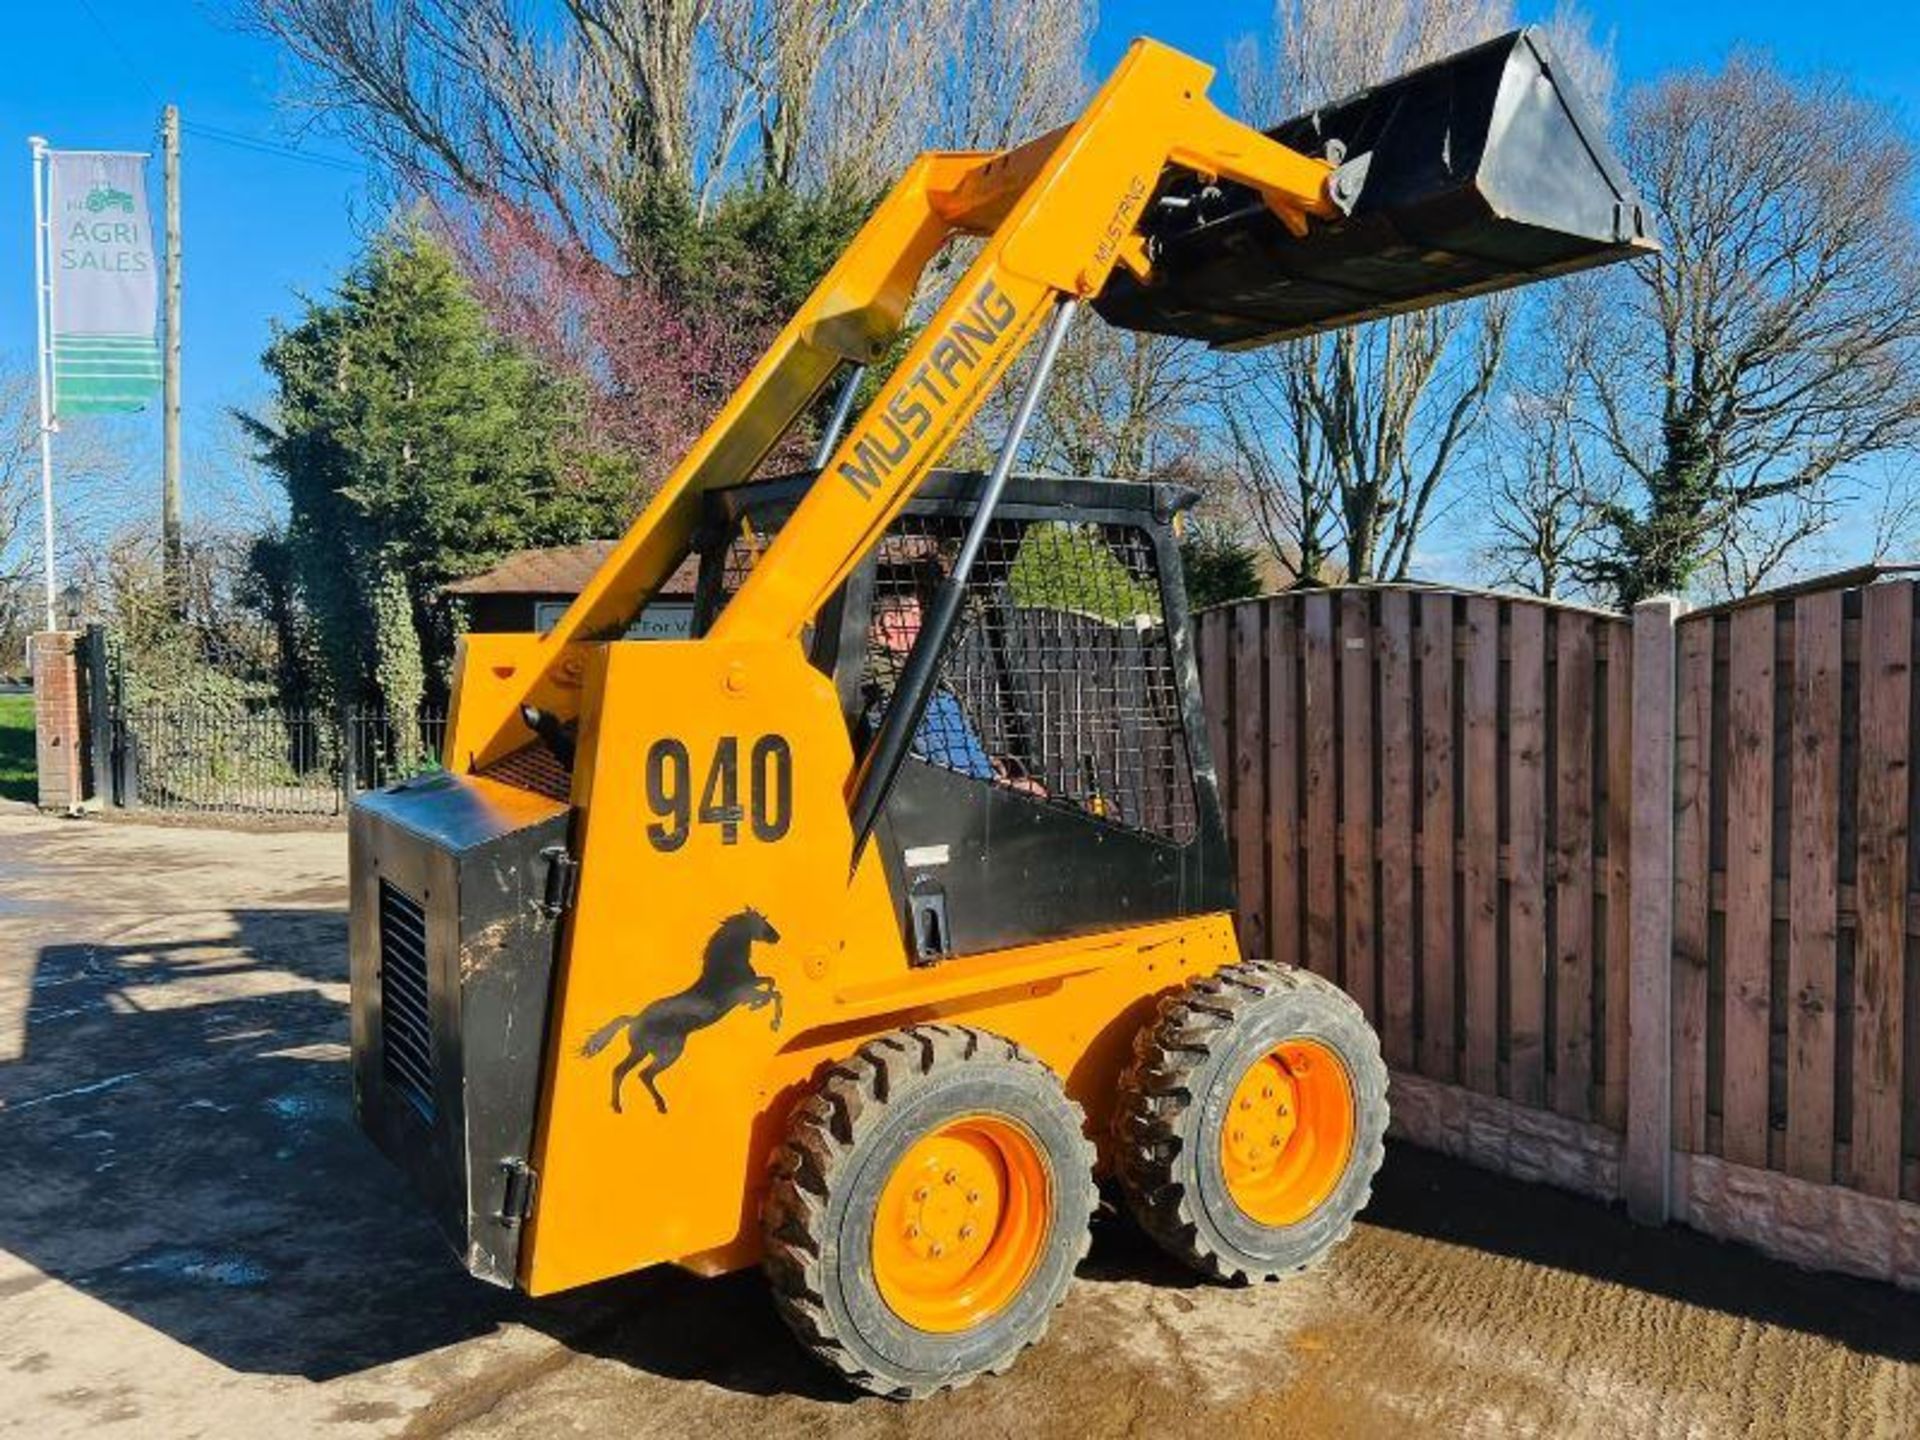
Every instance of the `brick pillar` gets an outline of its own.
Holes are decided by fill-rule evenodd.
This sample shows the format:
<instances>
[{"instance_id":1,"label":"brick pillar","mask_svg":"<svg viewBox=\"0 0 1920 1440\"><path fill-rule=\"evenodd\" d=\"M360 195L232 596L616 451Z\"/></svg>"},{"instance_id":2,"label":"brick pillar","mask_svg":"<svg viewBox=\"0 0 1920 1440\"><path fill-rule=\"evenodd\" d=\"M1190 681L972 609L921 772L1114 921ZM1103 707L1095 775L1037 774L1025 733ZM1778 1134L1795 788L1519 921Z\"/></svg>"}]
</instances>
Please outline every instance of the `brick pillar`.
<instances>
[{"instance_id":1,"label":"brick pillar","mask_svg":"<svg viewBox=\"0 0 1920 1440\"><path fill-rule=\"evenodd\" d=\"M83 762L85 741L77 655L78 636L71 631L40 632L30 638L35 705L38 802L42 809L71 814L81 810L84 800Z\"/></svg>"}]
</instances>

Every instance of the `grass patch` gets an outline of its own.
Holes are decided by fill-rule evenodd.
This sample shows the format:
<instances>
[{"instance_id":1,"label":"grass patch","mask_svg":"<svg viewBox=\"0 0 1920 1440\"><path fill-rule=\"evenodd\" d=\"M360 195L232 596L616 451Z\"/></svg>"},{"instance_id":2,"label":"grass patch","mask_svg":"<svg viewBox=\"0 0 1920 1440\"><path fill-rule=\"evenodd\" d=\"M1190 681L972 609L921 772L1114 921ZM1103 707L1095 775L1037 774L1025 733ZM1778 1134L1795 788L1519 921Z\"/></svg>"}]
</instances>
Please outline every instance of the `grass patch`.
<instances>
[{"instance_id":1,"label":"grass patch","mask_svg":"<svg viewBox=\"0 0 1920 1440\"><path fill-rule=\"evenodd\" d=\"M0 798L31 802L37 799L37 777L33 696L29 694L0 695Z\"/></svg>"}]
</instances>

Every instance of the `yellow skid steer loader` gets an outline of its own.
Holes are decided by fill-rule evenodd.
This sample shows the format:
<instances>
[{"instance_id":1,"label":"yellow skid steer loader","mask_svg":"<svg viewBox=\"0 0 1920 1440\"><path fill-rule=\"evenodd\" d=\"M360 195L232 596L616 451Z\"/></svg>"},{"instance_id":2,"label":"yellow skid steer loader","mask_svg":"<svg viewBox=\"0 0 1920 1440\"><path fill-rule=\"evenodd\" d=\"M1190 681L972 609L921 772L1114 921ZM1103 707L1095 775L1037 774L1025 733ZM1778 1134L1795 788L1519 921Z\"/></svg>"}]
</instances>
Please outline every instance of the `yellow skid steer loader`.
<instances>
[{"instance_id":1,"label":"yellow skid steer loader","mask_svg":"<svg viewBox=\"0 0 1920 1440\"><path fill-rule=\"evenodd\" d=\"M1143 1227L1176 1256L1219 1280L1273 1279L1307 1266L1348 1233L1382 1157L1387 1076L1365 1017L1325 980L1240 955L1232 922L1234 892L1173 529L1193 494L1171 485L1015 476L1016 457L1071 318L1087 304L1110 324L1232 347L1263 344L1627 257L1651 248L1639 203L1536 32L1518 32L1260 133L1209 103L1210 67L1142 39L1073 123L1004 153L929 153L914 162L551 633L468 635L459 656L444 771L364 797L351 816L353 1089L360 1123L415 1183L475 1276L539 1296L666 1261L708 1275L759 1263L798 1339L861 1388L915 1397L1007 1367L1045 1328L1087 1246L1097 1173L1112 1178ZM1036 349L996 463L984 474L935 469L953 439L1028 347ZM857 417L856 381L900 336L923 270L957 237L978 241L970 263ZM627 640L633 617L690 554L701 566L693 639ZM818 404L832 414L813 469L755 479L784 433Z\"/></svg>"}]
</instances>

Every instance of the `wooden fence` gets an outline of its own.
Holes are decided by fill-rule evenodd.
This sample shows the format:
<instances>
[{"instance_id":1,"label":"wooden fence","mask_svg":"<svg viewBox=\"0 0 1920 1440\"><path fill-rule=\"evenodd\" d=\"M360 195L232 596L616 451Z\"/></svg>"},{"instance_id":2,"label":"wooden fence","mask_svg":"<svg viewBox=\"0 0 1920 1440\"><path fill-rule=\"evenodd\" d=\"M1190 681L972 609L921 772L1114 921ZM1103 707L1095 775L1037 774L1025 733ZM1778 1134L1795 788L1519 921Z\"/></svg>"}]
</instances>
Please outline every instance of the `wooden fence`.
<instances>
[{"instance_id":1,"label":"wooden fence","mask_svg":"<svg viewBox=\"0 0 1920 1440\"><path fill-rule=\"evenodd\" d=\"M1198 635L1212 739L1238 872L1244 947L1334 978L1369 1011L1393 1067L1579 1118L1624 1123L1627 957L1625 804L1630 746L1629 624L1620 618L1522 600L1385 587L1279 596L1203 614Z\"/></svg>"},{"instance_id":2,"label":"wooden fence","mask_svg":"<svg viewBox=\"0 0 1920 1440\"><path fill-rule=\"evenodd\" d=\"M1920 797L1920 765L1915 765L1915 585L1907 579L1823 589L1680 620L1677 634L1673 907L1675 1141L1679 1149L1889 1198L1920 1199L1920 944L1920 846L1909 845Z\"/></svg>"},{"instance_id":3,"label":"wooden fence","mask_svg":"<svg viewBox=\"0 0 1920 1440\"><path fill-rule=\"evenodd\" d=\"M1884 580L1810 589L1689 616L1663 601L1627 617L1512 597L1412 587L1353 588L1269 597L1203 613L1197 634L1214 751L1238 871L1243 947L1327 974L1368 1010L1395 1071L1614 1131L1663 1175L1671 1155L1695 1155L1889 1199L1920 1200L1920 941L1920 846L1907 843L1920 812L1914 583Z\"/></svg>"}]
</instances>

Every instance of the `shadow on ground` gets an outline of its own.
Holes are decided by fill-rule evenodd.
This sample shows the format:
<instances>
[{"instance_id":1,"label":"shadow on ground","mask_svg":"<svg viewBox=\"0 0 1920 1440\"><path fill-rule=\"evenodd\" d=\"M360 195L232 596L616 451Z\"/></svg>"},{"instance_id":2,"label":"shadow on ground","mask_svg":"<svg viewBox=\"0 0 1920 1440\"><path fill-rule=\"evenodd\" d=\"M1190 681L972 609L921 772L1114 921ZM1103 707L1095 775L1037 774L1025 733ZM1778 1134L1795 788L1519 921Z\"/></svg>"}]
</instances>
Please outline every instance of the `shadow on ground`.
<instances>
[{"instance_id":1,"label":"shadow on ground","mask_svg":"<svg viewBox=\"0 0 1920 1440\"><path fill-rule=\"evenodd\" d=\"M336 908L230 911L230 935L211 939L45 946L38 957L22 1059L0 1068L0 1248L234 1370L324 1380L440 1349L518 1319L580 1350L668 1377L697 1379L742 1393L851 1398L786 1337L754 1273L706 1282L663 1268L537 1304L469 1280L393 1170L358 1133L350 1114L345 993L345 918ZM1579 1272L1830 1337L1893 1359L1920 1359L1909 1299L1886 1288L1803 1274L1681 1231L1645 1232L1603 1206L1488 1176L1399 1146L1382 1176L1368 1223ZM1100 1222L1087 1281L1198 1282L1111 1215ZM0 1298L46 1281L26 1273L0 1286Z\"/></svg>"},{"instance_id":2,"label":"shadow on ground","mask_svg":"<svg viewBox=\"0 0 1920 1440\"><path fill-rule=\"evenodd\" d=\"M743 1392L844 1397L788 1340L754 1273L711 1282L663 1268L538 1303L470 1280L397 1173L360 1134L351 1116L347 1043L345 916L331 908L230 911L230 935L214 939L46 946L38 955L23 1058L0 1068L0 1248L234 1370L326 1380L443 1348L517 1319L580 1349L671 1377L694 1377ZM0 1286L0 1298L44 1280L25 1275Z\"/></svg>"}]
</instances>

